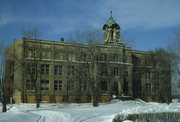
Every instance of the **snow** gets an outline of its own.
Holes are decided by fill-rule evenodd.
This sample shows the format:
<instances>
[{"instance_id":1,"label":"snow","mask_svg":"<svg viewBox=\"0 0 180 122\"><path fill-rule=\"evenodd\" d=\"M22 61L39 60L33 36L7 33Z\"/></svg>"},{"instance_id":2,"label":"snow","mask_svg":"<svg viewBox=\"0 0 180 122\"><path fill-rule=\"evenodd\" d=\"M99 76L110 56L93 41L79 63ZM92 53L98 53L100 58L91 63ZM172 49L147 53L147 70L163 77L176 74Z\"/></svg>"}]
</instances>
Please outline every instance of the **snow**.
<instances>
[{"instance_id":1,"label":"snow","mask_svg":"<svg viewBox=\"0 0 180 122\"><path fill-rule=\"evenodd\" d=\"M101 103L99 107L94 107L93 108L92 103L86 103L78 104L80 103L60 104L53 104L43 103L40 108L36 109L36 105L34 104L19 104L21 105L12 104L8 105L9 110L5 113L0 113L0 122L82 122L80 121L87 122L112 122L114 116L120 113L124 114L133 113L142 113L163 112L180 112L180 102L176 102L168 104L157 103L153 102L147 103L140 100L138 101L127 101L113 100L113 101L106 103ZM133 121L127 120L123 121L126 122L131 122ZM1 108L3 106L0 106L0 110Z\"/></svg>"}]
</instances>

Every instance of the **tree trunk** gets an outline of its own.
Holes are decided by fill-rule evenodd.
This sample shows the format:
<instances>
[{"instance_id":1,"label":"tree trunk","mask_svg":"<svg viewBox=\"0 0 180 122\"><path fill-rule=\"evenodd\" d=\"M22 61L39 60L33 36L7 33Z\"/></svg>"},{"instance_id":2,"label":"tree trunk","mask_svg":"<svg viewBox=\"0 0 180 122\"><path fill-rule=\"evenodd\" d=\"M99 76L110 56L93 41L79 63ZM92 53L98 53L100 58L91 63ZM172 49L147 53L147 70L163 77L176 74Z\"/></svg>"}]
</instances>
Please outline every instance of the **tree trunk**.
<instances>
[{"instance_id":1,"label":"tree trunk","mask_svg":"<svg viewBox=\"0 0 180 122\"><path fill-rule=\"evenodd\" d=\"M39 108L40 106L40 95L39 97L38 93L36 93L36 108ZM37 92L37 91L36 90L36 92Z\"/></svg>"},{"instance_id":2,"label":"tree trunk","mask_svg":"<svg viewBox=\"0 0 180 122\"><path fill-rule=\"evenodd\" d=\"M39 108L40 106L40 104L37 100L36 104L36 108Z\"/></svg>"},{"instance_id":3,"label":"tree trunk","mask_svg":"<svg viewBox=\"0 0 180 122\"><path fill-rule=\"evenodd\" d=\"M35 86L35 95L36 99L35 97L36 104L36 108L39 108L40 106L40 96L37 89L37 86Z\"/></svg>"},{"instance_id":4,"label":"tree trunk","mask_svg":"<svg viewBox=\"0 0 180 122\"><path fill-rule=\"evenodd\" d=\"M93 89L92 87L93 92L92 90L93 96L93 106L95 107L99 106L98 105L99 100L98 102L99 99L99 92L97 87L99 86L97 86L98 82L97 79L98 81L97 75L98 71L97 73L97 64L96 63L98 62L95 62L93 67L92 68L92 72L91 72L93 83Z\"/></svg>"},{"instance_id":5,"label":"tree trunk","mask_svg":"<svg viewBox=\"0 0 180 122\"><path fill-rule=\"evenodd\" d=\"M5 106L8 105L4 102L1 104L3 105L2 112L6 112L7 111L7 107Z\"/></svg>"},{"instance_id":6,"label":"tree trunk","mask_svg":"<svg viewBox=\"0 0 180 122\"><path fill-rule=\"evenodd\" d=\"M99 92L98 94L99 90L98 92L97 87L94 83L93 88L93 107L95 107L99 106L98 102L99 103L98 99L99 101Z\"/></svg>"}]
</instances>

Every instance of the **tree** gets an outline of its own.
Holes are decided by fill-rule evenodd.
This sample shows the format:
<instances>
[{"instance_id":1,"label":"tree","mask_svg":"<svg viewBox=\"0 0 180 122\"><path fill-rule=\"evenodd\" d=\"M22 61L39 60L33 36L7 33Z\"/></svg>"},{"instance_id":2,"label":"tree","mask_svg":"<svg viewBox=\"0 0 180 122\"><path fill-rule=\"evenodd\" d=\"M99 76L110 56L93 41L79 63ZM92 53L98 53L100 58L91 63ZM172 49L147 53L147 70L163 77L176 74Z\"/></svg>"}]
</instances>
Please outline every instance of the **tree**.
<instances>
[{"instance_id":1,"label":"tree","mask_svg":"<svg viewBox=\"0 0 180 122\"><path fill-rule=\"evenodd\" d=\"M171 42L168 46L168 50L171 55L172 65L171 64L172 68L172 80L173 78L172 85L173 89L172 90L173 95L177 95L178 98L180 96L179 93L180 91L178 87L176 86L179 86L180 83L178 79L179 79L180 75L180 25L177 25L173 30L173 38L171 38Z\"/></svg>"},{"instance_id":2,"label":"tree","mask_svg":"<svg viewBox=\"0 0 180 122\"><path fill-rule=\"evenodd\" d=\"M152 58L153 62L155 63L154 66L157 67L157 66L162 67L156 72L154 73L158 73L158 76L161 81L162 81L161 84L162 82L162 87L160 89L157 94L159 94L160 100L160 102L163 102L170 103L171 98L171 94L168 93L171 93L171 54L166 50L162 48L157 48L156 50L155 48L155 53L156 53L155 57Z\"/></svg>"},{"instance_id":3,"label":"tree","mask_svg":"<svg viewBox=\"0 0 180 122\"><path fill-rule=\"evenodd\" d=\"M4 48L3 44L0 43L1 47L0 48L0 100L3 106L2 111L2 112L6 112L7 111L7 107L5 106L9 103L10 95L11 91L9 86L8 83L10 79L5 77L10 74L5 68L6 67L10 68L10 65L8 61L5 62L5 46Z\"/></svg>"},{"instance_id":4,"label":"tree","mask_svg":"<svg viewBox=\"0 0 180 122\"><path fill-rule=\"evenodd\" d=\"M35 39L39 38L41 36L41 32L38 28L34 27L32 28L27 30L25 29L22 30L22 37L26 38Z\"/></svg>"},{"instance_id":5,"label":"tree","mask_svg":"<svg viewBox=\"0 0 180 122\"><path fill-rule=\"evenodd\" d=\"M170 43L169 48L168 46L169 52L170 52L172 57L172 61L173 71L177 72L179 76L180 74L180 66L179 68L180 60L180 25L176 27L176 29L175 27L173 31L174 33L174 38L172 39L172 43Z\"/></svg>"},{"instance_id":6,"label":"tree","mask_svg":"<svg viewBox=\"0 0 180 122\"><path fill-rule=\"evenodd\" d=\"M26 78L25 79L27 79L29 80L24 82L26 86L28 82L31 84L32 88L29 89L29 91L34 93L35 97L36 106L37 108L40 107L40 99L41 101L40 94L40 85L38 81L39 76L40 78L39 60L41 60L41 46L38 42L37 39L40 35L40 33L39 29L35 28L33 28L28 30L23 30L22 33L22 37L24 38L28 38L37 43L33 43L26 41L25 40L24 45L21 44L23 43L16 43L16 42L13 44L14 46L14 49L9 52L9 53L14 60L14 64L16 65L16 71L17 69L17 68L21 68L21 71L25 74ZM18 54L18 49L15 48L16 46L19 47L23 46L24 50L25 48L25 55L23 56ZM27 96L23 94L25 93L23 90L28 90L26 89L25 88L23 83L23 88L19 90L23 91L21 92L23 93L22 97ZM31 59L29 60L31 61L26 61L25 56ZM23 79L24 80L24 77ZM24 98L23 99L24 101Z\"/></svg>"},{"instance_id":7,"label":"tree","mask_svg":"<svg viewBox=\"0 0 180 122\"><path fill-rule=\"evenodd\" d=\"M27 52L31 59L31 63L25 64L24 63L25 69L24 71L29 75L27 77L31 78L29 79L29 83L30 82L32 83L32 87L35 87L33 88L29 90L33 90L32 89L34 90L35 99L36 103L36 108L39 108L40 106L41 99L40 96L41 98L40 91L40 84L38 82L38 77L40 77L39 62L40 61L42 56L41 55L41 46L40 44L32 43L27 43L26 41L24 46L25 46L26 52L26 54ZM32 41L37 41L37 39L40 35L41 33L38 28L33 28L29 30L23 30L22 32L22 36L25 38L29 38L34 40Z\"/></svg>"},{"instance_id":8,"label":"tree","mask_svg":"<svg viewBox=\"0 0 180 122\"><path fill-rule=\"evenodd\" d=\"M7 110L6 106L7 102L7 98L5 97L7 97L5 93L4 81L5 73L5 62L4 53L4 49L1 44L0 51L0 64L1 62L0 67L0 100L3 106L2 112L6 112Z\"/></svg>"},{"instance_id":9,"label":"tree","mask_svg":"<svg viewBox=\"0 0 180 122\"><path fill-rule=\"evenodd\" d=\"M122 93L124 91L118 91L118 87L122 85L123 84L118 84L116 77L114 77L114 70L119 70L123 68L125 69L125 67L123 67L119 64L113 65L113 64L109 62L112 61L118 62L120 59L120 55L124 58L124 51L122 56L121 52L120 54L120 49L119 48L121 44L121 43L115 44L110 44L112 47L112 53L117 55L107 54L102 52L101 47L104 42L101 43L102 40L103 42L103 36L102 32L98 29L90 29L92 30L79 31L81 30L76 30L73 36L70 37L71 42L82 43L83 43L87 45L87 49L86 53L88 58L86 58L85 64L80 66L80 67L84 67L87 71L88 74L86 78L91 84L91 88L93 99L93 106L98 106L99 99L101 90L104 92L103 90L107 91L109 95L115 94L114 90L115 92L116 90L116 94ZM125 37L121 40L123 46L127 45L130 45L132 41L127 40L125 36L123 36ZM123 75L126 73L124 72L119 73L119 75ZM79 53L83 53L84 52L80 49ZM111 58L117 58L112 60ZM85 68L85 67L89 67L87 68Z\"/></svg>"},{"instance_id":10,"label":"tree","mask_svg":"<svg viewBox=\"0 0 180 122\"><path fill-rule=\"evenodd\" d=\"M168 93L171 93L171 59L170 55L165 49L159 48L157 49L156 49L152 52L147 52L142 55L143 57L139 58L141 57L137 55L133 55L133 61L132 61L134 66L133 67L133 81L134 81L133 85L134 93L134 97L140 96L144 94L155 96L153 95L156 94L158 95L158 101L161 102L165 102L169 103L171 98L171 95ZM146 80L152 80L152 82L145 82L142 80L143 76Z\"/></svg>"},{"instance_id":11,"label":"tree","mask_svg":"<svg viewBox=\"0 0 180 122\"><path fill-rule=\"evenodd\" d=\"M128 33L122 33L121 35L121 39L122 43L126 45L126 46L133 47L134 43L134 39L130 38L129 39Z\"/></svg>"},{"instance_id":12,"label":"tree","mask_svg":"<svg viewBox=\"0 0 180 122\"><path fill-rule=\"evenodd\" d=\"M80 67L78 72L77 70L76 72L79 73L83 73L80 70L81 70L84 69L86 70L87 76L86 77L88 82L91 82L88 84L91 84L91 87L93 99L93 106L98 106L99 94L99 86L100 84L98 78L99 77L98 74L99 67L98 66L98 61L99 51L98 44L102 38L101 34L102 35L100 30L98 29L94 29L90 30L86 30L84 31L76 30L74 35L70 37L70 41L73 42L75 42L84 43L88 45L88 47L86 51L87 56L88 57L84 58L85 63L79 67ZM79 53L85 52L80 49L79 48Z\"/></svg>"}]
</instances>

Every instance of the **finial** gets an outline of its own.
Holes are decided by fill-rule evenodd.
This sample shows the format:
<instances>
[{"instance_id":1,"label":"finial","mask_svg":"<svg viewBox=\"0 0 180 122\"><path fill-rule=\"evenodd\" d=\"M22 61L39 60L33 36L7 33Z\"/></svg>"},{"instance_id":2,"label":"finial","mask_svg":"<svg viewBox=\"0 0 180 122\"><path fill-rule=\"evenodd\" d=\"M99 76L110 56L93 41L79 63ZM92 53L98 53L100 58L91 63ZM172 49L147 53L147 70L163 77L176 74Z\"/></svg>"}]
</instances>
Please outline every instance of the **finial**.
<instances>
[{"instance_id":1,"label":"finial","mask_svg":"<svg viewBox=\"0 0 180 122\"><path fill-rule=\"evenodd\" d=\"M112 11L110 11L110 17L112 17Z\"/></svg>"}]
</instances>

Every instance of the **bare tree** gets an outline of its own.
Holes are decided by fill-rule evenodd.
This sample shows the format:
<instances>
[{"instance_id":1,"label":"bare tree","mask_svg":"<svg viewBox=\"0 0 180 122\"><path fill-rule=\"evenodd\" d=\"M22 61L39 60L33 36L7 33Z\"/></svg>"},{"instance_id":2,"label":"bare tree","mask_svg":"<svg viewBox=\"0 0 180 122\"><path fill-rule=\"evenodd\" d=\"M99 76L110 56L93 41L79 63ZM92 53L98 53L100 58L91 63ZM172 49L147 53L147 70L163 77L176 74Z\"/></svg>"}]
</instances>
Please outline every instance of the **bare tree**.
<instances>
[{"instance_id":1,"label":"bare tree","mask_svg":"<svg viewBox=\"0 0 180 122\"><path fill-rule=\"evenodd\" d=\"M134 39L130 38L129 39L128 33L125 32L121 34L121 39L122 43L126 45L126 46L133 47L134 43Z\"/></svg>"},{"instance_id":2,"label":"bare tree","mask_svg":"<svg viewBox=\"0 0 180 122\"><path fill-rule=\"evenodd\" d=\"M99 94L99 85L100 85L98 77L99 77L98 74L99 74L98 71L99 70L98 65L99 62L98 61L99 51L98 42L99 44L102 38L102 35L100 30L98 29L93 29L91 30L84 30L86 31L77 30L74 35L70 37L71 42L75 42L87 44L86 56L87 56L84 60L85 63L79 67L83 67L86 71L85 72L87 73L86 78L88 82L90 82L92 92L93 100L93 106L98 106ZM76 72L79 73L82 75L80 70L82 70L82 68L80 68L79 71ZM84 52L80 48L79 53L80 53ZM78 54L80 55L82 54Z\"/></svg>"},{"instance_id":3,"label":"bare tree","mask_svg":"<svg viewBox=\"0 0 180 122\"><path fill-rule=\"evenodd\" d=\"M154 62L154 66L157 67L162 67L155 73L158 73L158 76L161 81L162 85L162 86L158 92L160 100L160 102L163 102L170 103L171 97L171 93L170 95L171 91L171 54L166 50L162 48L159 48L155 49L155 51L156 55L153 57L152 58L153 61L151 62Z\"/></svg>"},{"instance_id":4,"label":"bare tree","mask_svg":"<svg viewBox=\"0 0 180 122\"><path fill-rule=\"evenodd\" d=\"M172 43L170 44L168 48L171 54L172 58L172 65L174 70L172 71L176 71L180 76L180 66L179 68L180 60L180 25L176 27L176 29L175 27L173 31L174 33L174 38L172 39Z\"/></svg>"},{"instance_id":5,"label":"bare tree","mask_svg":"<svg viewBox=\"0 0 180 122\"><path fill-rule=\"evenodd\" d=\"M39 108L40 106L41 99L40 90L40 86L38 82L38 77L40 77L39 64L40 66L39 62L41 59L41 45L37 43L36 42L38 37L39 37L41 33L38 28L33 28L29 30L24 30L23 29L22 34L24 38L28 38L33 39L34 42L32 43L25 42L25 44L26 54L27 52L29 56L30 54L31 62L29 64L25 64L25 70L28 75L30 79L29 83L30 82L31 82L33 87L35 88L31 88L35 91L34 92L36 104L36 108Z\"/></svg>"},{"instance_id":6,"label":"bare tree","mask_svg":"<svg viewBox=\"0 0 180 122\"><path fill-rule=\"evenodd\" d=\"M87 59L86 57L86 62L84 66L81 65L81 67L86 67L88 75L86 77L89 81L91 84L91 88L93 99L93 106L98 106L100 91L104 88L108 87L107 92L108 90L110 95L115 94L113 90L116 89L115 91L120 92L115 88L118 87L115 81L117 81L117 79L112 75L114 75L113 72L115 67L121 69L120 66L120 65L113 66L109 63L108 63L114 55L113 56L108 54L108 55L102 52L101 49L100 45L102 44L103 39L103 35L100 29L92 29L91 30L87 30L83 31L77 30L74 35L70 37L71 42L82 43L87 45L87 49L86 53L88 57ZM122 40L121 39L122 43L125 43L125 45L131 45L133 41L130 40L125 37L127 36L124 36ZM113 48L114 52L112 53L117 54L117 55L115 60L118 61L118 52L118 46L112 45L115 47ZM105 77L101 78L104 73L106 74ZM106 83L102 83L100 82L105 82L107 81L108 86L107 87ZM104 58L102 61L101 56L105 57ZM82 51L79 51L79 53L82 53ZM104 80L106 80L105 81L101 81L101 79ZM120 72L123 73L125 72Z\"/></svg>"},{"instance_id":7,"label":"bare tree","mask_svg":"<svg viewBox=\"0 0 180 122\"><path fill-rule=\"evenodd\" d=\"M150 95L157 94L158 96L158 101L161 102L165 102L169 103L171 98L171 89L171 59L170 55L165 49L159 48L157 50L156 48L153 52L149 52L143 55L143 58L141 58L135 55L133 55L133 61L132 61L134 66L133 70L133 81L134 81L133 85L134 93L134 97L140 96L144 94L148 94ZM143 81L142 80L143 77L148 80L149 79L153 81L150 83L146 83ZM144 59L143 61L140 59ZM144 92L143 94L141 93Z\"/></svg>"},{"instance_id":8,"label":"bare tree","mask_svg":"<svg viewBox=\"0 0 180 122\"><path fill-rule=\"evenodd\" d=\"M41 32L36 28L31 28L33 29L26 30L22 30L22 36L23 38L27 38L31 40L29 42L25 40L24 45L18 45L18 44L15 46L24 46L25 52L24 51L25 55L23 56L19 56L17 51L14 46L14 49L9 53L14 59L14 61L17 66L21 68L22 72L24 73L26 77L25 79L28 79L29 77L29 82L31 82L33 88L30 88L29 91L34 93L35 97L36 106L37 108L40 107L40 100L41 102L40 93L40 85L38 82L38 78L40 77L39 64L40 66L39 61L41 58L41 46L39 42L38 44L37 38L40 36ZM29 64L25 58L27 57L30 58ZM28 89L24 89L24 84L23 87L20 91L27 90ZM22 97L27 96L23 94L27 92L23 92L23 93ZM26 86L27 86L27 82L28 81L24 82ZM23 98L23 100L25 99L27 98Z\"/></svg>"},{"instance_id":9,"label":"bare tree","mask_svg":"<svg viewBox=\"0 0 180 122\"><path fill-rule=\"evenodd\" d=\"M172 79L173 79L172 84L173 90L172 88L173 95L177 95L175 96L180 97L179 93L180 91L177 86L179 86L180 83L178 79L179 79L180 73L180 25L177 25L173 30L173 38L171 38L171 42L168 46L168 51L170 52L171 56L172 66L171 64L172 68Z\"/></svg>"},{"instance_id":10,"label":"bare tree","mask_svg":"<svg viewBox=\"0 0 180 122\"><path fill-rule=\"evenodd\" d=\"M36 39L41 36L41 32L38 28L34 27L33 28L26 30L28 29L23 29L22 32L22 37L26 38L35 39Z\"/></svg>"},{"instance_id":11,"label":"bare tree","mask_svg":"<svg viewBox=\"0 0 180 122\"><path fill-rule=\"evenodd\" d=\"M0 48L0 100L3 106L2 111L2 112L6 112L7 111L7 107L6 106L10 101L9 102L11 93L10 85L7 83L10 83L10 79L8 78L6 78L8 74L9 76L10 74L10 72L8 72L7 68L10 68L11 65L9 64L12 62L8 61L4 61L6 60L5 55L5 46L4 48L3 44L0 43L1 47Z\"/></svg>"},{"instance_id":12,"label":"bare tree","mask_svg":"<svg viewBox=\"0 0 180 122\"><path fill-rule=\"evenodd\" d=\"M3 106L2 112L6 112L7 110L6 103L7 105L7 97L5 91L4 81L5 73L5 62L4 53L4 49L1 44L0 51L0 64L1 62L0 67L0 100Z\"/></svg>"}]
</instances>

